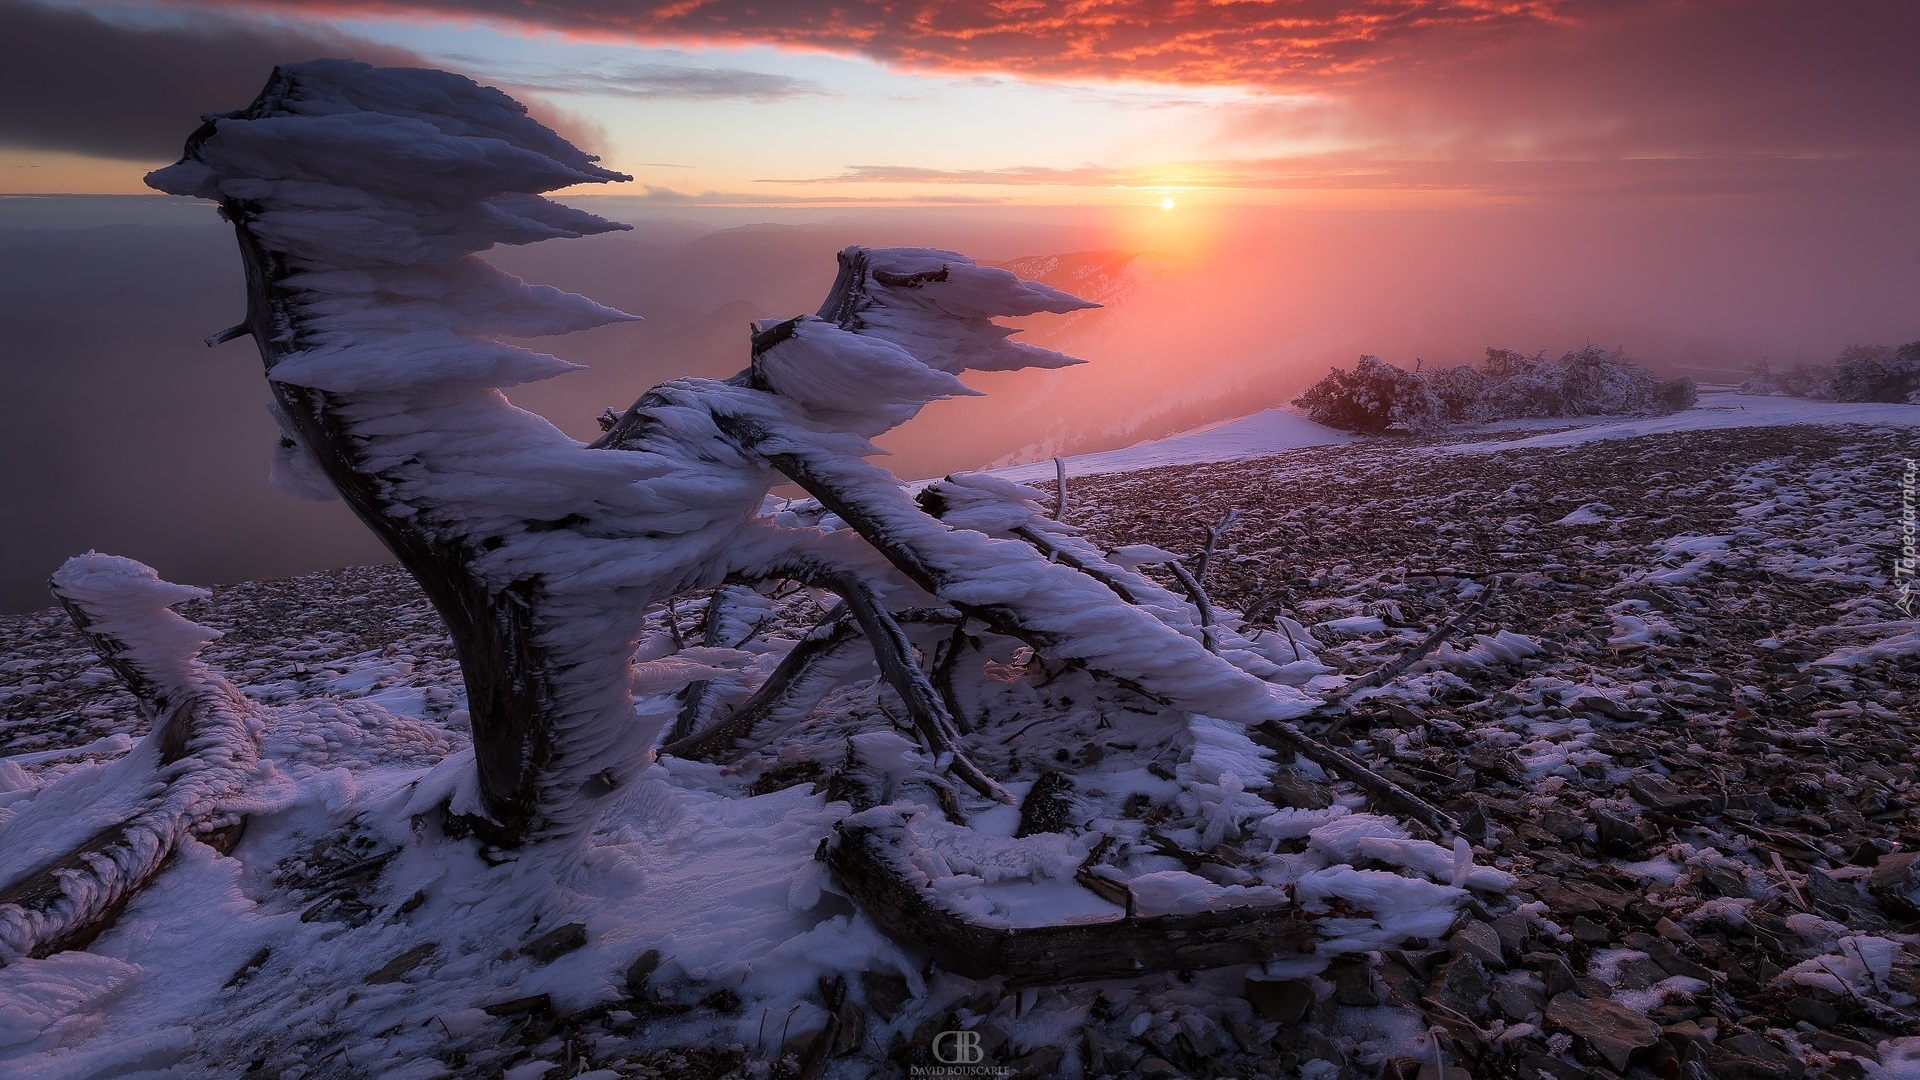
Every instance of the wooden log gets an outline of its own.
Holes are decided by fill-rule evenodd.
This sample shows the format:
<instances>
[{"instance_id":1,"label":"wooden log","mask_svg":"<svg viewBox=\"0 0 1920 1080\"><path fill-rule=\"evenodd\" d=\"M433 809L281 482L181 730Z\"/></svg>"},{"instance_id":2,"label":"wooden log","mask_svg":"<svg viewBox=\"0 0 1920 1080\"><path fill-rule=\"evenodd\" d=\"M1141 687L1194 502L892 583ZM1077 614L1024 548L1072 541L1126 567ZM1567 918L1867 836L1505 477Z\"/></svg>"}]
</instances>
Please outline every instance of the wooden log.
<instances>
[{"instance_id":1,"label":"wooden log","mask_svg":"<svg viewBox=\"0 0 1920 1080\"><path fill-rule=\"evenodd\" d=\"M898 872L898 843L885 829L842 825L825 859L837 882L885 933L912 944L945 970L973 978L1004 978L1010 987L1138 977L1147 972L1197 970L1234 964L1259 963L1313 952L1317 940L1309 917L1291 905L1234 908L1175 915L1119 917L1096 922L1026 928L989 927L969 921L939 906Z\"/></svg>"}]
</instances>

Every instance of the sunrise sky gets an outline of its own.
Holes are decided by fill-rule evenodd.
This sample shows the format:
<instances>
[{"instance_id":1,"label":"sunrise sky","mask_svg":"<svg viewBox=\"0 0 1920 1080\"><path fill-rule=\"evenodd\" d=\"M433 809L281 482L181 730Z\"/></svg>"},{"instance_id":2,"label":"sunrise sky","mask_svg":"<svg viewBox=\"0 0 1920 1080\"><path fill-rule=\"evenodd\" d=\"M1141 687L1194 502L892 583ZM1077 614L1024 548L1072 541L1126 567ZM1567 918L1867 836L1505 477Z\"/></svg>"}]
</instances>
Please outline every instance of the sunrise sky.
<instances>
[{"instance_id":1,"label":"sunrise sky","mask_svg":"<svg viewBox=\"0 0 1920 1080\"><path fill-rule=\"evenodd\" d=\"M141 192L141 172L176 157L184 117L249 101L270 62L328 55L452 68L508 89L636 180L631 192L664 204L924 203L1369 205L1413 201L1909 197L1920 174L1920 93L1911 78L1911 46L1920 36L1920 6L1901 0L1826 3L1732 0L1246 2L1178 0L805 2L560 0L342 0L230 3L52 3L0 0L0 192Z\"/></svg>"}]
</instances>

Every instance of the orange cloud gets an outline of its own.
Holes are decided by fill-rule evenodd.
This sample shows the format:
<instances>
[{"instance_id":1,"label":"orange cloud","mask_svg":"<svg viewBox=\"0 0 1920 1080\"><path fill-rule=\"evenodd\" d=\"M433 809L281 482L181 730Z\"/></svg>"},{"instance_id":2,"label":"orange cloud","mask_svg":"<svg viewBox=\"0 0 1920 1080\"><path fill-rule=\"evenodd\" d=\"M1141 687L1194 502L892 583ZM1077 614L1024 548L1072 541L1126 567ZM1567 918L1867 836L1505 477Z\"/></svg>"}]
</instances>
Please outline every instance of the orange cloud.
<instances>
[{"instance_id":1,"label":"orange cloud","mask_svg":"<svg viewBox=\"0 0 1920 1080\"><path fill-rule=\"evenodd\" d=\"M279 7L309 17L343 13L498 20L580 35L661 44L777 44L856 54L910 69L960 73L995 72L1046 80L1120 79L1202 85L1237 84L1275 89L1294 89L1354 78L1393 62L1412 62L1437 49L1450 53L1485 48L1532 29L1571 24L1586 6L1567 0L1277 0L857 0L829 5L803 0L697 0L644 6L612 0L553 0L533 5L516 0L337 0L316 4L293 0L248 1L246 10Z\"/></svg>"},{"instance_id":2,"label":"orange cloud","mask_svg":"<svg viewBox=\"0 0 1920 1080\"><path fill-rule=\"evenodd\" d=\"M683 0L651 4L606 0L174 0L189 7L221 2L234 10L493 21L645 45L770 45L864 56L906 70L942 73L1002 73L1030 80L1228 86L1295 96L1225 117L1224 154L1237 139L1320 138L1323 146L1378 147L1382 156L1486 159L1672 156L1678 154L1910 154L1920 151L1920 114L1910 87L1910 43L1920 39L1920 4L1909 0L1853 0L1838 6L1791 0L1356 0L840 0Z\"/></svg>"}]
</instances>

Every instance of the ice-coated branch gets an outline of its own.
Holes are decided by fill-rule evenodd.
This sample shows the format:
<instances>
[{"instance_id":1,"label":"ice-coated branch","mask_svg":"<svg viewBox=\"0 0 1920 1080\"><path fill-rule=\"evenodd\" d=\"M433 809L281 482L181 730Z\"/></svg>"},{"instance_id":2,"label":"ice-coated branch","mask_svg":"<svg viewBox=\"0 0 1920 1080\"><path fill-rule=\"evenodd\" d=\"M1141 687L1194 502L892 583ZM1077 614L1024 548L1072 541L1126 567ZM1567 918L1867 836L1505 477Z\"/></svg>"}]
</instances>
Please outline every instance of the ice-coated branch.
<instances>
[{"instance_id":1,"label":"ice-coated branch","mask_svg":"<svg viewBox=\"0 0 1920 1080\"><path fill-rule=\"evenodd\" d=\"M1238 516L1237 509L1229 508L1218 523L1204 530L1205 540L1202 550L1196 558L1193 575L1197 583L1203 585L1212 568L1213 562L1228 531L1236 521Z\"/></svg>"},{"instance_id":2,"label":"ice-coated branch","mask_svg":"<svg viewBox=\"0 0 1920 1080\"><path fill-rule=\"evenodd\" d=\"M730 632L730 621L746 590L739 586L722 586L712 593L701 622L702 646L710 648L737 648L746 641L745 636ZM682 741L707 724L717 703L718 691L711 679L690 683L683 693L681 710L666 738L667 743Z\"/></svg>"},{"instance_id":3,"label":"ice-coated branch","mask_svg":"<svg viewBox=\"0 0 1920 1080\"><path fill-rule=\"evenodd\" d=\"M839 575L824 583L841 595L872 644L884 678L904 702L924 744L941 764L979 794L1012 806L1016 801L1001 785L974 763L958 745L959 732L944 700L915 659L905 633L866 583L851 575Z\"/></svg>"},{"instance_id":4,"label":"ice-coated branch","mask_svg":"<svg viewBox=\"0 0 1920 1080\"><path fill-rule=\"evenodd\" d=\"M1214 614L1211 601L1198 577L1189 571L1177 560L1166 565L1187 594L1196 611L1205 642L1210 651L1217 651L1212 632Z\"/></svg>"},{"instance_id":5,"label":"ice-coated branch","mask_svg":"<svg viewBox=\"0 0 1920 1080\"><path fill-rule=\"evenodd\" d=\"M1462 627L1488 605L1500 588L1501 579L1495 575L1468 605L1394 660L1343 685L1324 700L1321 710L1328 710L1343 703L1347 698L1364 689L1385 685L1397 678L1448 640L1458 634ZM1349 724L1350 716L1335 717L1327 729L1328 733L1339 732Z\"/></svg>"},{"instance_id":6,"label":"ice-coated branch","mask_svg":"<svg viewBox=\"0 0 1920 1080\"><path fill-rule=\"evenodd\" d=\"M1065 459L1056 455L1053 459L1056 477L1056 495L1054 508L1051 516L1054 521L1063 521L1068 504L1067 485L1067 477Z\"/></svg>"},{"instance_id":7,"label":"ice-coated branch","mask_svg":"<svg viewBox=\"0 0 1920 1080\"><path fill-rule=\"evenodd\" d=\"M950 527L922 511L887 472L834 451L814 429L765 399L714 398L716 423L743 447L761 455L853 528L912 582L997 632L1020 639L1052 658L1082 665L1101 678L1187 710L1251 726L1338 776L1354 782L1384 803L1446 834L1459 831L1452 817L1351 757L1302 733L1289 720L1312 711L1313 701L1287 687L1270 685L1138 607L1114 603L1111 590L1092 577L1047 559L1027 544Z\"/></svg>"},{"instance_id":8,"label":"ice-coated branch","mask_svg":"<svg viewBox=\"0 0 1920 1080\"><path fill-rule=\"evenodd\" d=\"M1245 722L1304 713L1312 702L1288 688L1271 686L1207 651L1202 643L1177 632L1146 609L1116 603L1109 587L1070 567L1052 563L1026 544L948 525L922 511L887 472L841 453L772 399L714 398L716 423L743 446L760 454L844 520L912 582L996 631L1020 639L1055 659L1080 664L1111 679L1209 715L1243 717Z\"/></svg>"},{"instance_id":9,"label":"ice-coated branch","mask_svg":"<svg viewBox=\"0 0 1920 1080\"><path fill-rule=\"evenodd\" d=\"M127 685L150 723L148 734L126 756L98 770L76 772L37 791L0 829L0 963L84 946L111 924L131 897L157 874L179 844L192 835L227 848L238 838L247 787L255 780L265 715L232 685L195 658L198 649L218 634L170 611L172 604L208 595L202 590L163 582L152 569L128 559L90 553L67 561L52 577L52 591L108 667Z\"/></svg>"},{"instance_id":10,"label":"ice-coated branch","mask_svg":"<svg viewBox=\"0 0 1920 1080\"><path fill-rule=\"evenodd\" d=\"M748 746L757 727L770 720L802 717L847 675L848 661L861 642L858 624L843 604L835 607L789 651L765 682L735 710L713 724L663 746L661 753L692 760L729 761L742 746Z\"/></svg>"}]
</instances>

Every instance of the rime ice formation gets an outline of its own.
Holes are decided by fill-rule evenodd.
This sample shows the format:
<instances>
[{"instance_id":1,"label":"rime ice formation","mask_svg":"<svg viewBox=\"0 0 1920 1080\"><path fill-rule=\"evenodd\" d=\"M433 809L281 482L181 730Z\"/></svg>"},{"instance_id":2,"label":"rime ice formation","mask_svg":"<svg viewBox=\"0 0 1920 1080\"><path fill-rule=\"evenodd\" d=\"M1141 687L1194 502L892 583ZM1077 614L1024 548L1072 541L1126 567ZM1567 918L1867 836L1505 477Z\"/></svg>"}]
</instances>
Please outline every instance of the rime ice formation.
<instances>
[{"instance_id":1,"label":"rime ice formation","mask_svg":"<svg viewBox=\"0 0 1920 1080\"><path fill-rule=\"evenodd\" d=\"M860 594L846 597L931 750L976 789L1003 799L1007 793L954 752L950 719L881 606L923 606L928 595L1042 651L1182 710L1271 728L1311 706L1305 694L1264 681L1278 669L1223 626L1196 626L1182 602L1040 516L1021 488L963 477L944 488L956 520L944 523L917 506L890 474L861 460L875 452L869 439L912 417L932 399L967 393L959 372L1068 365L1072 358L1015 342L994 316L1076 311L1088 303L947 251L849 248L820 312L754 327L750 367L729 381L681 379L650 390L589 447L511 405L500 388L565 372L570 365L486 335L561 332L630 317L568 294L526 286L477 260L488 247L619 227L545 200L539 193L581 182L621 179L534 122L511 98L451 74L323 61L280 68L253 107L207 120L180 162L148 178L160 190L215 199L237 227L251 282L248 329L261 349L287 436L279 462L286 485L307 492L324 475L420 580L454 634L471 703L479 794L477 823L505 843L579 833L643 764L672 708L632 692L687 677L634 671L634 647L653 604L731 581L784 577ZM813 493L850 528L831 529L760 511L765 494L782 472ZM1365 771L1281 726L1273 730L1343 776Z\"/></svg>"}]
</instances>

